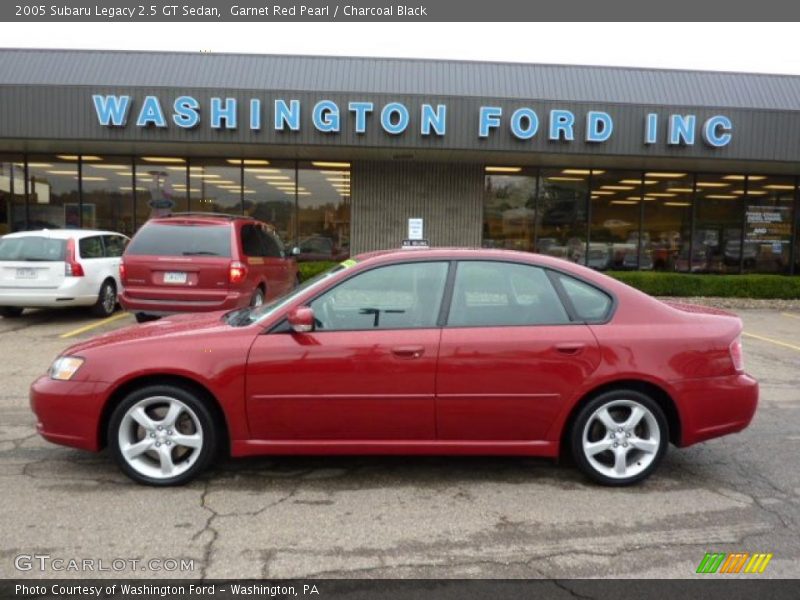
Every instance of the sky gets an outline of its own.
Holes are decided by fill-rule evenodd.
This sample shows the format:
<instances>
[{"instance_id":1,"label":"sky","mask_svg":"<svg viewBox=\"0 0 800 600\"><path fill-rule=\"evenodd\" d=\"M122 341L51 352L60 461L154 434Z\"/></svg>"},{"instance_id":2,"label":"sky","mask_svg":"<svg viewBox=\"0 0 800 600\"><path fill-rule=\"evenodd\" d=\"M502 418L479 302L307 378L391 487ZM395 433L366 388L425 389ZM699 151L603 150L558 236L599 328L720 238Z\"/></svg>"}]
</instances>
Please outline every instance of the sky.
<instances>
[{"instance_id":1,"label":"sky","mask_svg":"<svg viewBox=\"0 0 800 600\"><path fill-rule=\"evenodd\" d=\"M3 28L0 47L117 49L227 52L281 54L408 57L566 64L576 64L800 74L800 52L797 40L797 23L378 23L127 23L100 23L25 23Z\"/></svg>"}]
</instances>

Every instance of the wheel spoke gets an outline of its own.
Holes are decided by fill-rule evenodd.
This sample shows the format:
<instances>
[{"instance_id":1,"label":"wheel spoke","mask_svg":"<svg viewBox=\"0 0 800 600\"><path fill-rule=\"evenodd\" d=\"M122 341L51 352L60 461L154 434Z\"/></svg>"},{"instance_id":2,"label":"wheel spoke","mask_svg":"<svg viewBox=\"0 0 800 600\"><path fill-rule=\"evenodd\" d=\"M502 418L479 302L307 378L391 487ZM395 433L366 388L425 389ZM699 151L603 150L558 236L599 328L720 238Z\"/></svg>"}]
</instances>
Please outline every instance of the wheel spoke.
<instances>
[{"instance_id":1,"label":"wheel spoke","mask_svg":"<svg viewBox=\"0 0 800 600\"><path fill-rule=\"evenodd\" d=\"M198 433L186 435L188 434L185 434L176 433L172 438L173 442L178 446L182 446L192 448L202 448L202 436Z\"/></svg>"},{"instance_id":2,"label":"wheel spoke","mask_svg":"<svg viewBox=\"0 0 800 600\"><path fill-rule=\"evenodd\" d=\"M612 448L613 440L607 438L594 442L584 442L584 450L587 456L593 456L602 452L608 450Z\"/></svg>"},{"instance_id":3,"label":"wheel spoke","mask_svg":"<svg viewBox=\"0 0 800 600\"><path fill-rule=\"evenodd\" d=\"M644 452L650 454L652 454L656 452L658 448L658 443L654 441L635 437L628 439L631 446Z\"/></svg>"},{"instance_id":4,"label":"wheel spoke","mask_svg":"<svg viewBox=\"0 0 800 600\"><path fill-rule=\"evenodd\" d=\"M639 423L645 414L645 410L639 406L634 406L631 410L630 416L628 418L625 422L623 426L626 430L633 430Z\"/></svg>"},{"instance_id":5,"label":"wheel spoke","mask_svg":"<svg viewBox=\"0 0 800 600\"><path fill-rule=\"evenodd\" d=\"M614 472L619 476L624 476L627 470L627 449L624 449L620 446L614 450L615 455Z\"/></svg>"},{"instance_id":6,"label":"wheel spoke","mask_svg":"<svg viewBox=\"0 0 800 600\"><path fill-rule=\"evenodd\" d=\"M596 413L596 417L599 419L609 432L614 431L618 428L621 424L615 421L609 412L607 408L604 408Z\"/></svg>"},{"instance_id":7,"label":"wheel spoke","mask_svg":"<svg viewBox=\"0 0 800 600\"><path fill-rule=\"evenodd\" d=\"M174 427L177 419L183 409L182 405L178 403L173 401L169 406L168 412L160 423L161 426L165 428L170 428Z\"/></svg>"},{"instance_id":8,"label":"wheel spoke","mask_svg":"<svg viewBox=\"0 0 800 600\"><path fill-rule=\"evenodd\" d=\"M136 458L153 447L153 441L151 438L147 437L138 442L130 444L121 450L125 457L129 460Z\"/></svg>"},{"instance_id":9,"label":"wheel spoke","mask_svg":"<svg viewBox=\"0 0 800 600\"><path fill-rule=\"evenodd\" d=\"M147 430L151 430L155 428L155 422L151 419L142 406L139 406L130 413L132 418L140 425Z\"/></svg>"},{"instance_id":10,"label":"wheel spoke","mask_svg":"<svg viewBox=\"0 0 800 600\"><path fill-rule=\"evenodd\" d=\"M162 445L159 449L159 455L161 470L161 474L166 477L172 475L175 466L172 457L171 448L170 446Z\"/></svg>"}]
</instances>

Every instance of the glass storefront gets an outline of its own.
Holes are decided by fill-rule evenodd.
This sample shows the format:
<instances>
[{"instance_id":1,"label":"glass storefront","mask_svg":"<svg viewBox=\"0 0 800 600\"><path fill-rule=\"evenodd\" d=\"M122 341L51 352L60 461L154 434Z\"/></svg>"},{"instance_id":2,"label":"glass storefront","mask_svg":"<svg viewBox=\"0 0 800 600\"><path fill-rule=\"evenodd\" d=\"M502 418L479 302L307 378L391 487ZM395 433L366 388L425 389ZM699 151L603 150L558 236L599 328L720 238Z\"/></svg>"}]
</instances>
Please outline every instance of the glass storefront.
<instances>
[{"instance_id":1,"label":"glass storefront","mask_svg":"<svg viewBox=\"0 0 800 600\"><path fill-rule=\"evenodd\" d=\"M588 221L589 180L591 174L588 170L574 169L545 170L541 171L538 195L536 221L538 234L535 247L538 252L582 263L586 261L586 252Z\"/></svg>"},{"instance_id":2,"label":"glass storefront","mask_svg":"<svg viewBox=\"0 0 800 600\"><path fill-rule=\"evenodd\" d=\"M81 162L81 191L84 214L83 228L117 231L129 236L133 234L135 228L133 207L132 164L130 157L99 156L83 156Z\"/></svg>"},{"instance_id":3,"label":"glass storefront","mask_svg":"<svg viewBox=\"0 0 800 600\"><path fill-rule=\"evenodd\" d=\"M349 255L350 211L350 164L333 162L298 163L296 190L297 204L297 245L300 250L299 260L315 261L320 260L341 260Z\"/></svg>"},{"instance_id":4,"label":"glass storefront","mask_svg":"<svg viewBox=\"0 0 800 600\"><path fill-rule=\"evenodd\" d=\"M23 229L25 225L25 181L24 162L22 156L0 157L0 235Z\"/></svg>"},{"instance_id":5,"label":"glass storefront","mask_svg":"<svg viewBox=\"0 0 800 600\"><path fill-rule=\"evenodd\" d=\"M27 202L25 214L13 214L15 229L42 229L46 228L57 229L82 227L83 221L90 225L97 216L88 205L81 211L79 192L79 157L75 155L33 155L28 157L26 190ZM26 223L25 227L17 227L16 223Z\"/></svg>"}]
</instances>

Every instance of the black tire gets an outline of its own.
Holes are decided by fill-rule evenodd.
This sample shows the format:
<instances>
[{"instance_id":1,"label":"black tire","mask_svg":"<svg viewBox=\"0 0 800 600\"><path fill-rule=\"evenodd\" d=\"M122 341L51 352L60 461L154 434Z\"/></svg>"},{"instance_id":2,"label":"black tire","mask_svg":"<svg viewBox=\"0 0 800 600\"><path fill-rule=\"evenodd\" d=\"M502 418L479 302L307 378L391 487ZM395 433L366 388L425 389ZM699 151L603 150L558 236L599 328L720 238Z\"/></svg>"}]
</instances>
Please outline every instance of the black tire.
<instances>
[{"instance_id":1,"label":"black tire","mask_svg":"<svg viewBox=\"0 0 800 600\"><path fill-rule=\"evenodd\" d=\"M640 392L626 389L620 389L606 392L589 401L578 413L571 428L569 441L573 459L580 470L592 480L603 485L617 487L635 484L649 477L657 468L665 454L669 443L669 430L667 420L661 407L650 397ZM587 433L587 441L594 443L605 442L618 445L596 454L595 463L601 463L600 467L605 466L605 462L614 462L616 448L623 445L630 450L619 450L624 453L632 453L629 465L633 474L629 476L619 475L610 476L592 464L584 449L584 433ZM614 418L615 425L623 426L626 419L624 410L630 410L624 403L638 404L651 414L652 418L644 416L629 436L626 431L615 431L606 439L607 428L598 430L599 418L594 419L593 415L603 407L608 407L619 418ZM630 447L624 436L632 437L637 440L643 433L648 435L649 439L641 439L658 448L653 452L645 452L637 449L632 442ZM643 469L636 472L643 462L651 461ZM586 428L591 418L593 422L591 428ZM606 470L614 470L613 465L607 465ZM658 442L653 442L653 435L657 435ZM612 436L620 435L620 440Z\"/></svg>"},{"instance_id":2,"label":"black tire","mask_svg":"<svg viewBox=\"0 0 800 600\"><path fill-rule=\"evenodd\" d=\"M128 394L114 410L110 418L107 432L108 448L121 470L130 478L140 484L162 487L183 485L191 481L204 471L216 456L219 438L219 433L210 409L204 399L192 390L174 385L164 384L144 386ZM123 455L120 449L120 429L128 411L135 405L152 397L164 397L177 400L190 408L197 420L202 438L202 447L189 452L198 452L191 465L184 471L173 477L154 477L146 475L132 466ZM179 446L175 445L171 452L179 450ZM146 460L152 459L148 454Z\"/></svg>"},{"instance_id":3,"label":"black tire","mask_svg":"<svg viewBox=\"0 0 800 600\"><path fill-rule=\"evenodd\" d=\"M161 317L159 317L154 315L150 315L146 313L138 312L134 314L134 316L137 323L144 323L157 320Z\"/></svg>"},{"instance_id":4,"label":"black tire","mask_svg":"<svg viewBox=\"0 0 800 600\"><path fill-rule=\"evenodd\" d=\"M254 291L251 297L249 305L251 307L257 307L263 305L265 298L265 293L263 289L259 286Z\"/></svg>"},{"instance_id":5,"label":"black tire","mask_svg":"<svg viewBox=\"0 0 800 600\"><path fill-rule=\"evenodd\" d=\"M22 315L24 309L19 307L8 306L0 307L0 315L5 318L16 318Z\"/></svg>"},{"instance_id":6,"label":"black tire","mask_svg":"<svg viewBox=\"0 0 800 600\"><path fill-rule=\"evenodd\" d=\"M117 292L115 283L111 280L107 280L102 283L99 293L97 301L91 310L93 315L100 318L106 318L110 316L116 311L117 305Z\"/></svg>"}]
</instances>

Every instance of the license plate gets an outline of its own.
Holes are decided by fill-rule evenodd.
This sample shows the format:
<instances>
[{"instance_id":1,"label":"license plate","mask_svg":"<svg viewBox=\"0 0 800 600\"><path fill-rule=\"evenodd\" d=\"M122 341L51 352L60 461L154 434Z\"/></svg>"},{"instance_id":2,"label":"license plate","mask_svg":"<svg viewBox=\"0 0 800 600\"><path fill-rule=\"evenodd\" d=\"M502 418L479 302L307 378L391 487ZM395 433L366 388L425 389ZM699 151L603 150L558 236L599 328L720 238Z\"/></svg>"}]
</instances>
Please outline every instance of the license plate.
<instances>
[{"instance_id":1,"label":"license plate","mask_svg":"<svg viewBox=\"0 0 800 600\"><path fill-rule=\"evenodd\" d=\"M164 276L164 283L173 284L185 284L187 281L187 273L183 272L166 272Z\"/></svg>"},{"instance_id":2,"label":"license plate","mask_svg":"<svg viewBox=\"0 0 800 600\"><path fill-rule=\"evenodd\" d=\"M37 275L35 269L31 268L16 268L16 279L36 279Z\"/></svg>"}]
</instances>

